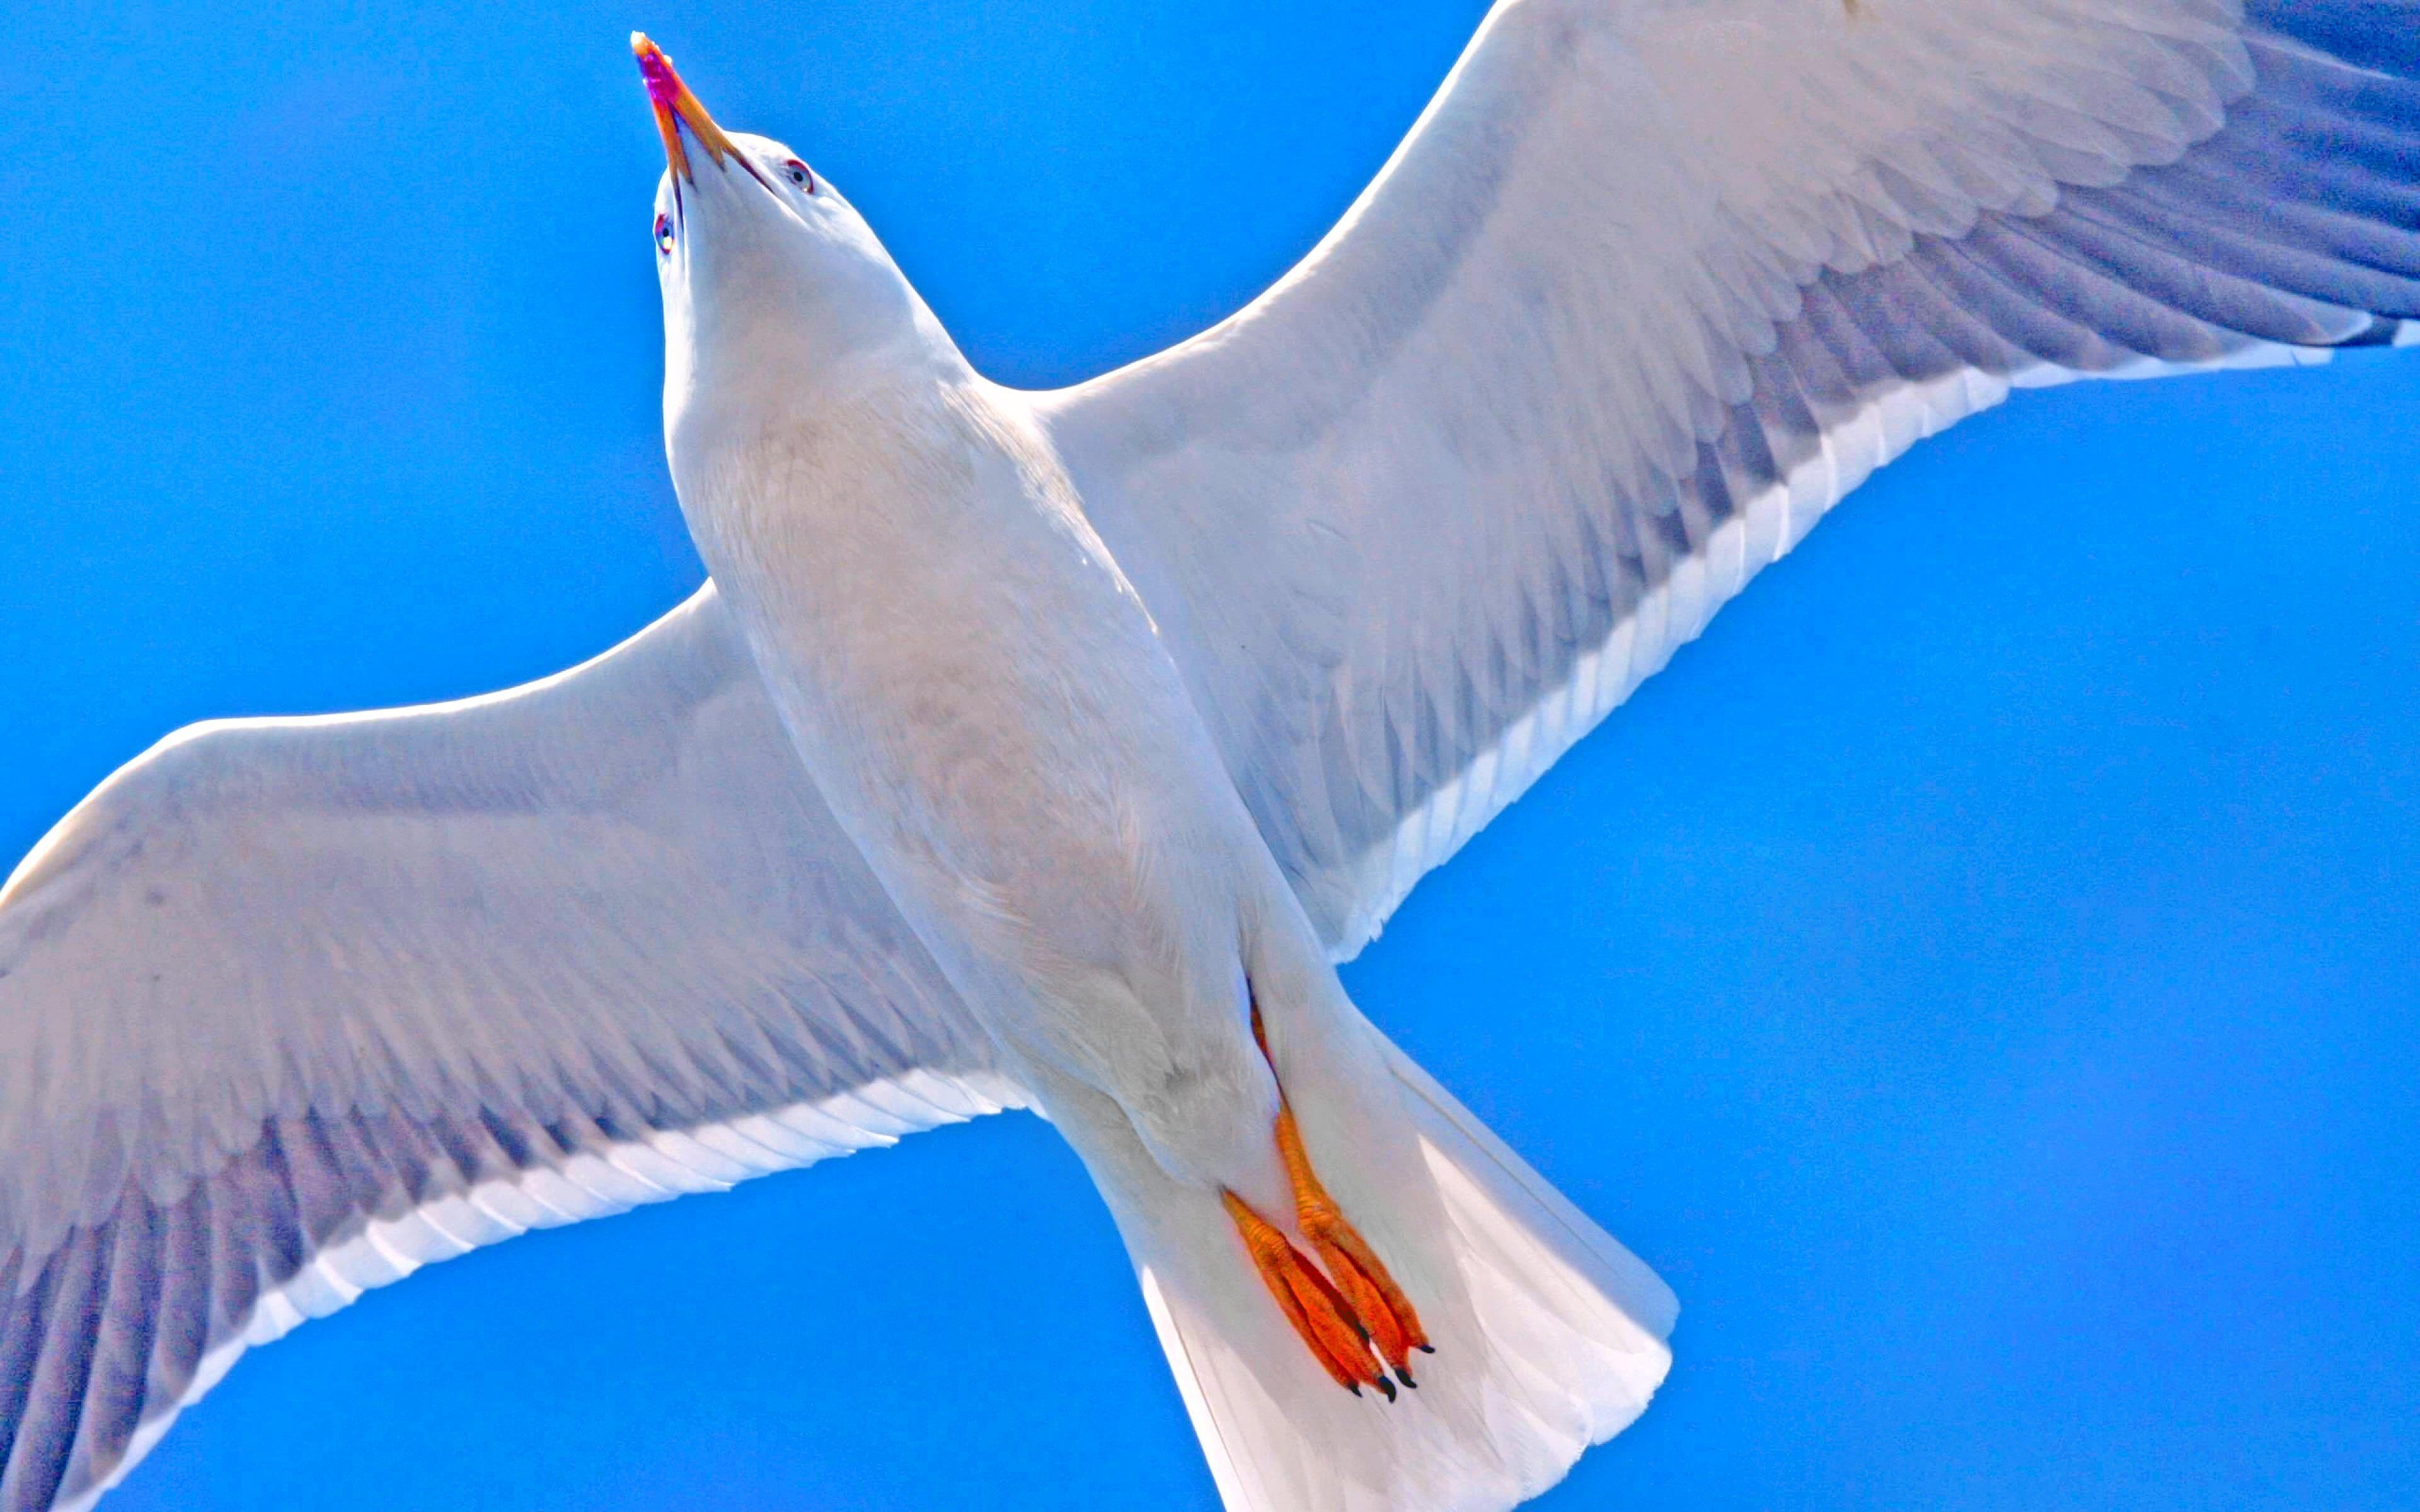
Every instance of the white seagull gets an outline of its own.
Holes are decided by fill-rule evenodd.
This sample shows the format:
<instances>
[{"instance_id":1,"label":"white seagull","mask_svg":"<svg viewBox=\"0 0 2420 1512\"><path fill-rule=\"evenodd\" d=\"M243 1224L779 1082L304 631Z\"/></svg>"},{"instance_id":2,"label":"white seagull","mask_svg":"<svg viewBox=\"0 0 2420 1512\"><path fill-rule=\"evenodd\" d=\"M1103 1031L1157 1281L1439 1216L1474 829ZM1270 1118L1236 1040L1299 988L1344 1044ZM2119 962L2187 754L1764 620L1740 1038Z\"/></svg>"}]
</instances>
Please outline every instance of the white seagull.
<instances>
[{"instance_id":1,"label":"white seagull","mask_svg":"<svg viewBox=\"0 0 2420 1512\"><path fill-rule=\"evenodd\" d=\"M848 202L786 146L721 130L653 43L633 41L669 159L652 220L666 329L665 439L681 506L713 581L652 628L584 666L513 692L401 712L209 724L175 733L78 805L0 891L0 1512L89 1506L244 1350L469 1247L1022 1105L1047 1117L1081 1157L1114 1214L1223 1499L1236 1512L1506 1508L1540 1491L1642 1411L1668 1369L1672 1294L1386 1041L1335 975L1405 896L1880 464L2023 385L2288 361L2400 338L2420 312L2420 5L2393 0L1502 0L1384 172L1311 255L1241 314L1171 350L1071 390L1015 393L976 375Z\"/></svg>"}]
</instances>

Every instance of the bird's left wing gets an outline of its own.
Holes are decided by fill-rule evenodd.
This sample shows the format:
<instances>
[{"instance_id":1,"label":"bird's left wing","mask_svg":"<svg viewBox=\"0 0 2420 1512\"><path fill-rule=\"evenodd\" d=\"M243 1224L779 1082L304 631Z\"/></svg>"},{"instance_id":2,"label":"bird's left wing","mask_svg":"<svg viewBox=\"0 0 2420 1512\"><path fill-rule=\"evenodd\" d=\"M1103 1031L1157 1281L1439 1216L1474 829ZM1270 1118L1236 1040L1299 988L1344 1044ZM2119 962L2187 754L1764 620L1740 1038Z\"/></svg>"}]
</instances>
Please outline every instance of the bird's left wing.
<instances>
[{"instance_id":1,"label":"bird's left wing","mask_svg":"<svg viewBox=\"0 0 2420 1512\"><path fill-rule=\"evenodd\" d=\"M1499 0L1434 102L1374 183L1312 255L1243 313L1193 341L1086 385L1033 398L1102 535L1152 609L1247 803L1333 951L1357 951L1417 880L1490 820L1873 468L2019 385L2284 360L2342 345L2396 341L2420 311L2420 5L2391 0Z\"/></svg>"},{"instance_id":2,"label":"bird's left wing","mask_svg":"<svg viewBox=\"0 0 2420 1512\"><path fill-rule=\"evenodd\" d=\"M0 891L0 1512L88 1504L242 1351L419 1267L501 1238L799 1165L1023 1101L995 1069L989 1044L822 804L712 587L620 648L564 675L489 699L371 715L205 725L178 734L113 778L59 825Z\"/></svg>"}]
</instances>

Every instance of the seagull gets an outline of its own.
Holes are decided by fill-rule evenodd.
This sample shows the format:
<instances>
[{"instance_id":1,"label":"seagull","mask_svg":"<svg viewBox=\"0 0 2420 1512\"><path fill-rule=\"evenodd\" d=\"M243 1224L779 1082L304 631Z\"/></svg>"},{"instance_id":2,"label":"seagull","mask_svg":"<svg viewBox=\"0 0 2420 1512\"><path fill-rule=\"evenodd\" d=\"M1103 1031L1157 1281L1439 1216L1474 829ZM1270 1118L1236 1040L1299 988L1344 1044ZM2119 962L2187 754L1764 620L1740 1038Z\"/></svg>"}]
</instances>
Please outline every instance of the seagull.
<instances>
[{"instance_id":1,"label":"seagull","mask_svg":"<svg viewBox=\"0 0 2420 1512\"><path fill-rule=\"evenodd\" d=\"M721 128L653 41L631 42L667 160L650 223L665 331L664 440L679 503L711 581L633 640L541 683L452 703L346 716L213 722L175 733L78 804L0 888L0 1512L90 1507L248 1348L468 1249L1021 1106L1050 1120L1110 1209L1224 1504L1235 1512L1493 1512L1535 1496L1643 1412L1669 1367L1673 1293L1384 1037L1336 977L1404 898L1880 465L2023 386L2320 360L2339 347L2409 344L2420 319L2420 3L2382 0L1499 0L1406 140L1327 239L1246 310L1180 346L1071 389L1019 393L976 374L849 201L786 145Z\"/></svg>"}]
</instances>

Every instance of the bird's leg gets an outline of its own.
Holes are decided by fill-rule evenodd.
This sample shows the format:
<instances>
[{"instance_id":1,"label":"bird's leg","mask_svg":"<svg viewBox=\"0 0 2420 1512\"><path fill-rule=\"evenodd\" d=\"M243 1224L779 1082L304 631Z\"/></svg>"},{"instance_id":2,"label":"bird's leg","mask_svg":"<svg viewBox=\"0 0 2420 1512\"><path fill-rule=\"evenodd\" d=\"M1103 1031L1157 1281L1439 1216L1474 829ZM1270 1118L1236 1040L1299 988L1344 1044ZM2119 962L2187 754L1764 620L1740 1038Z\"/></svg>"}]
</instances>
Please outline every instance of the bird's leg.
<instances>
[{"instance_id":1,"label":"bird's leg","mask_svg":"<svg viewBox=\"0 0 2420 1512\"><path fill-rule=\"evenodd\" d=\"M1274 1134L1295 1197L1297 1224L1326 1270L1324 1275L1279 1231L1231 1192L1224 1198L1249 1251L1282 1311L1334 1380L1358 1394L1360 1384L1373 1384L1392 1401L1394 1386L1370 1358L1373 1349L1407 1386L1414 1385L1408 1357L1414 1350L1434 1353L1411 1304L1360 1235L1343 1217L1314 1173L1280 1083L1280 1102ZM1252 1010L1252 1030L1265 1058L1269 1053L1257 1003Z\"/></svg>"},{"instance_id":2,"label":"bird's leg","mask_svg":"<svg viewBox=\"0 0 2420 1512\"><path fill-rule=\"evenodd\" d=\"M1337 1383L1358 1396L1363 1384L1374 1386L1392 1401L1395 1389L1370 1352L1370 1334L1329 1280L1277 1228L1231 1190L1222 1194L1224 1202L1254 1263L1278 1305L1315 1358Z\"/></svg>"},{"instance_id":3,"label":"bird's leg","mask_svg":"<svg viewBox=\"0 0 2420 1512\"><path fill-rule=\"evenodd\" d=\"M1410 1351L1434 1352L1410 1302L1356 1228L1343 1216L1320 1181L1305 1150L1295 1117L1280 1082L1280 1102L1275 1131L1280 1153L1293 1185L1299 1227L1358 1318L1364 1321L1380 1354L1407 1386L1416 1384L1407 1366ZM1257 1003L1252 1006L1252 1026L1256 1041L1275 1072Z\"/></svg>"},{"instance_id":4,"label":"bird's leg","mask_svg":"<svg viewBox=\"0 0 2420 1512\"><path fill-rule=\"evenodd\" d=\"M1408 1365L1411 1350L1433 1351L1411 1304L1354 1227L1344 1219L1320 1183L1305 1153L1290 1107L1281 1103L1276 1129L1280 1150L1293 1182L1298 1224L1340 1291L1368 1329L1372 1344L1406 1386L1417 1386Z\"/></svg>"}]
</instances>

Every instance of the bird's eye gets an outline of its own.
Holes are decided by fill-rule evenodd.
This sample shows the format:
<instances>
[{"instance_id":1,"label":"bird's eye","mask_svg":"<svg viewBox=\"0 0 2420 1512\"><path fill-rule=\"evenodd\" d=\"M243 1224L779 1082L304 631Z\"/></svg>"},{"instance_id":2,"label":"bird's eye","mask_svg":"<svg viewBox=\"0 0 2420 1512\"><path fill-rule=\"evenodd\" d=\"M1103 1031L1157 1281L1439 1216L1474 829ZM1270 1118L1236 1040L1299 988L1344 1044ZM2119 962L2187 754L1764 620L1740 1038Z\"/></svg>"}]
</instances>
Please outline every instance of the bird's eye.
<instances>
[{"instance_id":1,"label":"bird's eye","mask_svg":"<svg viewBox=\"0 0 2420 1512\"><path fill-rule=\"evenodd\" d=\"M784 176L794 184L811 194L815 193L816 184L813 171L799 159L786 160L782 170Z\"/></svg>"},{"instance_id":2,"label":"bird's eye","mask_svg":"<svg viewBox=\"0 0 2420 1512\"><path fill-rule=\"evenodd\" d=\"M660 255L668 256L674 247L675 234L673 223L668 214L659 214L654 223L654 237Z\"/></svg>"}]
</instances>

